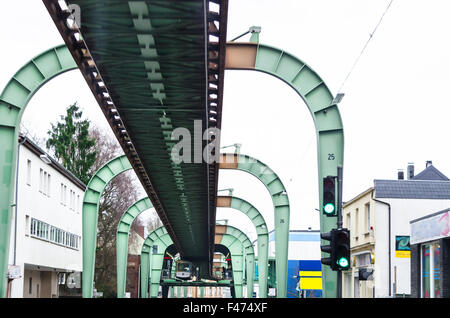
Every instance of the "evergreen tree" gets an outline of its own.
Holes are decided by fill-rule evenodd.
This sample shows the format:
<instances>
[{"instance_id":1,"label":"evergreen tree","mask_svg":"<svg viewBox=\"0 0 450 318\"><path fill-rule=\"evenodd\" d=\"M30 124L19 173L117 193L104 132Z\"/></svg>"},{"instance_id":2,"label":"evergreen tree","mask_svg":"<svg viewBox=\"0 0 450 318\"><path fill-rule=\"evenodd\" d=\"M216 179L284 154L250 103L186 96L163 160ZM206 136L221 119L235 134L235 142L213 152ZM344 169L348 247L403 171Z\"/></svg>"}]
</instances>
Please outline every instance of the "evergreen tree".
<instances>
[{"instance_id":1,"label":"evergreen tree","mask_svg":"<svg viewBox=\"0 0 450 318\"><path fill-rule=\"evenodd\" d=\"M46 143L47 150L52 150L56 159L68 170L84 183L87 184L92 176L93 172L91 168L95 162L97 157L97 151L95 145L95 139L90 137L89 132L90 121L86 119L82 120L82 111L79 110L79 106L75 103L66 109L66 116L61 116L62 121L54 125L52 122L51 128L48 132L49 138Z\"/></svg>"}]
</instances>

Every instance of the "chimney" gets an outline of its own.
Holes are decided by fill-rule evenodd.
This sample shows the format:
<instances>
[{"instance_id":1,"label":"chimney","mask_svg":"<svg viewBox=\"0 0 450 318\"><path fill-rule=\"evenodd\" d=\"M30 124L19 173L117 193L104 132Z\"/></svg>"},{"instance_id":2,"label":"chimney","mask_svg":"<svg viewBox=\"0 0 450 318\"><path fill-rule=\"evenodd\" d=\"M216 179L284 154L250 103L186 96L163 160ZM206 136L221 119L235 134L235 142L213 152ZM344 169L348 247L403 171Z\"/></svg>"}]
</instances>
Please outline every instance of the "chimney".
<instances>
[{"instance_id":1,"label":"chimney","mask_svg":"<svg viewBox=\"0 0 450 318\"><path fill-rule=\"evenodd\" d=\"M432 165L432 161L431 160L427 160L429 161L426 161L426 168L427 168Z\"/></svg>"},{"instance_id":2,"label":"chimney","mask_svg":"<svg viewBox=\"0 0 450 318\"><path fill-rule=\"evenodd\" d=\"M404 173L403 169L398 169L398 180L404 180Z\"/></svg>"},{"instance_id":3,"label":"chimney","mask_svg":"<svg viewBox=\"0 0 450 318\"><path fill-rule=\"evenodd\" d=\"M407 180L412 180L414 177L414 163L408 163L407 170Z\"/></svg>"}]
</instances>

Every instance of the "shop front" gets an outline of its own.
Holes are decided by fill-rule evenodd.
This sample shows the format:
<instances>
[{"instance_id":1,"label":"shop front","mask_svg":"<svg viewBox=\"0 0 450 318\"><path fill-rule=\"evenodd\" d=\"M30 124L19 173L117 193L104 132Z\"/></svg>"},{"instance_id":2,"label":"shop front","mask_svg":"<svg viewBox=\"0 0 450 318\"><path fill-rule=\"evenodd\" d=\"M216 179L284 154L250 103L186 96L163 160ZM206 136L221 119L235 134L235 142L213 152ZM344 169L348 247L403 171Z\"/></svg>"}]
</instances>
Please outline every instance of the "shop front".
<instances>
[{"instance_id":1,"label":"shop front","mask_svg":"<svg viewBox=\"0 0 450 318\"><path fill-rule=\"evenodd\" d=\"M411 287L412 297L421 298L450 298L450 209L446 209L412 221L410 222L411 230Z\"/></svg>"}]
</instances>

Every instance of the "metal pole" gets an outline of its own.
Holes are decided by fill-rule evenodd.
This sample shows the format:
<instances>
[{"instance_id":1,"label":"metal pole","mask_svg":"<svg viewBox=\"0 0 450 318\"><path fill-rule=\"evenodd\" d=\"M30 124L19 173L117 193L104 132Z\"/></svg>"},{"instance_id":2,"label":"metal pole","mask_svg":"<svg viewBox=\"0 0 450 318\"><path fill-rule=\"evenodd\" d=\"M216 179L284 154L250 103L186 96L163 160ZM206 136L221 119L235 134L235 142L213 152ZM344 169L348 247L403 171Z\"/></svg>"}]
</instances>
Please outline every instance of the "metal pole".
<instances>
[{"instance_id":1,"label":"metal pole","mask_svg":"<svg viewBox=\"0 0 450 318\"><path fill-rule=\"evenodd\" d=\"M342 228L343 223L342 220L342 181L343 169L342 165L339 165L337 168L337 181L338 191L338 195L337 200L338 198L337 206L338 204L337 215L337 225L339 229Z\"/></svg>"},{"instance_id":2,"label":"metal pole","mask_svg":"<svg viewBox=\"0 0 450 318\"><path fill-rule=\"evenodd\" d=\"M342 165L338 165L337 168L337 177L338 195L337 200L338 198L337 206L338 204L337 215L337 225L338 229L341 229L343 224L342 219L342 185L343 169ZM338 270L337 275L337 298L342 298L342 272Z\"/></svg>"}]
</instances>

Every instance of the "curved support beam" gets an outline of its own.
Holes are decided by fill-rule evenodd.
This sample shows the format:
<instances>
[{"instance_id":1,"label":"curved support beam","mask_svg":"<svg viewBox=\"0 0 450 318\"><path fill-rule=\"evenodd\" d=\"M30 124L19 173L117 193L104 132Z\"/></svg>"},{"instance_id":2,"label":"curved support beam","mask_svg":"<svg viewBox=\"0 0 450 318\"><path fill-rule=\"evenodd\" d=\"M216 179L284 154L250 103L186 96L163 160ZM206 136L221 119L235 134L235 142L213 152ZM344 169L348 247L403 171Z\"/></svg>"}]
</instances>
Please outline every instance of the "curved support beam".
<instances>
[{"instance_id":1,"label":"curved support beam","mask_svg":"<svg viewBox=\"0 0 450 318\"><path fill-rule=\"evenodd\" d=\"M246 172L254 176L264 184L271 196L274 208L275 243L277 295L278 298L286 298L287 288L288 251L289 243L289 224L290 212L289 201L286 189L277 174L265 164L258 160L247 155L237 154L221 154L219 168L222 169L234 169Z\"/></svg>"},{"instance_id":2,"label":"curved support beam","mask_svg":"<svg viewBox=\"0 0 450 318\"><path fill-rule=\"evenodd\" d=\"M15 206L15 198L14 189L16 170L16 162L20 121L25 110L30 100L39 89L51 79L63 73L78 68L69 51L65 45L59 45L43 52L32 59L19 69L7 84L0 95L0 143L1 147L0 154L0 261L0 297L6 297L10 231L13 206Z\"/></svg>"},{"instance_id":3,"label":"curved support beam","mask_svg":"<svg viewBox=\"0 0 450 318\"><path fill-rule=\"evenodd\" d=\"M141 261L140 278L141 298L148 298L149 296L149 288L150 266L150 256L153 244L153 240L148 235L143 244L141 252Z\"/></svg>"},{"instance_id":4,"label":"curved support beam","mask_svg":"<svg viewBox=\"0 0 450 318\"><path fill-rule=\"evenodd\" d=\"M268 255L269 238L267 225L261 213L251 204L247 201L235 196L219 196L217 202L217 207L224 207L236 209L247 215L255 227L257 233L258 265L258 278L259 292L258 294L259 298L267 298L267 287ZM247 297L251 298L252 294Z\"/></svg>"},{"instance_id":5,"label":"curved support beam","mask_svg":"<svg viewBox=\"0 0 450 318\"><path fill-rule=\"evenodd\" d=\"M111 160L102 166L95 174L88 183L83 200L82 211L82 220L83 224L82 235L83 263L82 288L82 296L85 298L92 298L95 266L95 256L97 241L98 212L100 198L107 184L115 177L121 173L133 168L124 154Z\"/></svg>"},{"instance_id":6,"label":"curved support beam","mask_svg":"<svg viewBox=\"0 0 450 318\"><path fill-rule=\"evenodd\" d=\"M150 262L150 271L149 275L150 279L150 297L153 298L157 297L160 284L161 274L165 251L173 242L168 233L165 227L160 227L149 234L148 236L153 242L151 253Z\"/></svg>"},{"instance_id":7,"label":"curved support beam","mask_svg":"<svg viewBox=\"0 0 450 318\"><path fill-rule=\"evenodd\" d=\"M132 224L137 217L143 212L153 207L152 203L148 197L139 200L132 205L125 211L120 220L118 225L116 237L116 251L117 273L117 297L121 298L125 297L126 285L127 264L128 254L128 245L130 230Z\"/></svg>"},{"instance_id":8,"label":"curved support beam","mask_svg":"<svg viewBox=\"0 0 450 318\"><path fill-rule=\"evenodd\" d=\"M343 166L344 144L344 135L342 121L338 107L333 101L333 95L321 77L308 65L293 55L283 50L259 43L247 43L227 42L225 68L231 70L251 70L263 72L281 80L293 88L306 104L314 121L317 137L319 192L319 206L322 206L323 178L327 176L337 176L337 166ZM337 272L332 271L328 266L323 266L323 297L337 297ZM337 227L337 216L331 217L320 214L320 226L321 232L328 232L333 228ZM277 289L277 296L281 290ZM282 294L286 294L285 288ZM277 278L279 277L277 267Z\"/></svg>"},{"instance_id":9,"label":"curved support beam","mask_svg":"<svg viewBox=\"0 0 450 318\"><path fill-rule=\"evenodd\" d=\"M148 297L147 289L149 275L150 277L150 297L157 297L159 287L164 254L167 248L174 243L163 226L149 233L143 245L141 255L141 297ZM252 243L244 233L235 227L217 225L223 229L216 232L220 233L216 241L221 241L217 244L223 244L229 249L232 256L233 277L235 286L236 297L242 297L243 276L244 266L243 254L244 252L248 255L247 274L248 279L253 287L254 273L254 251ZM154 254L154 248L156 249Z\"/></svg>"},{"instance_id":10,"label":"curved support beam","mask_svg":"<svg viewBox=\"0 0 450 318\"><path fill-rule=\"evenodd\" d=\"M252 244L247 235L235 227L229 225L225 226L221 225L217 225L218 232L220 233L220 240L217 244L221 244L227 247L230 251L233 271L233 279L236 298L243 298L243 283L245 270L247 275L247 294L251 296L253 291L254 271L254 249Z\"/></svg>"}]
</instances>

